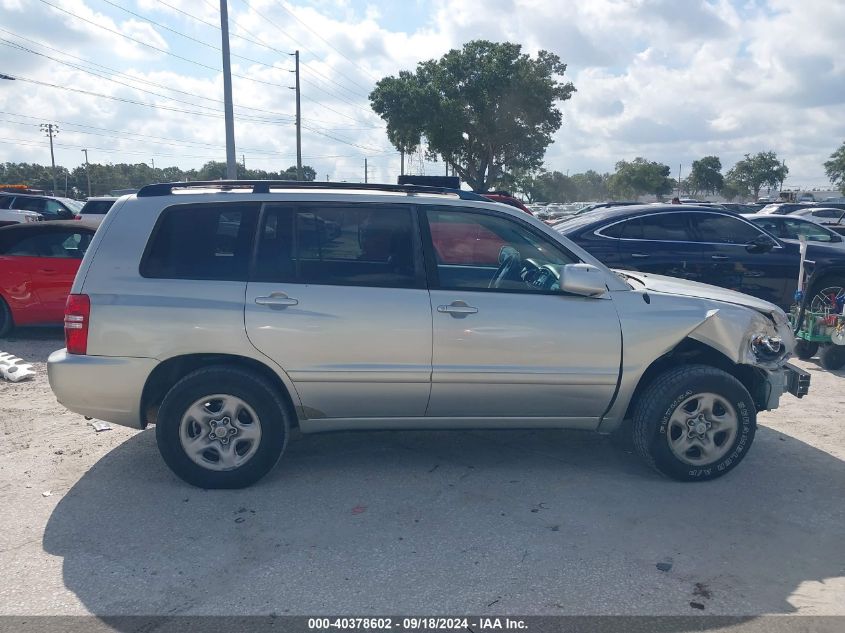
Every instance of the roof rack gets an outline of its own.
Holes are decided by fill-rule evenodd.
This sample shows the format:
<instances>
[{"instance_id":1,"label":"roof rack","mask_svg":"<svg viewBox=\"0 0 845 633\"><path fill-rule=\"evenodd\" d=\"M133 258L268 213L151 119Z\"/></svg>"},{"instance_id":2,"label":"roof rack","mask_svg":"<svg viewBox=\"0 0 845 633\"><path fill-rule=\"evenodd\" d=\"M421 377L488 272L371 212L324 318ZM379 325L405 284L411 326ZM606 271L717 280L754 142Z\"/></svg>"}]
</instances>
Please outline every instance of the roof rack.
<instances>
[{"instance_id":1,"label":"roof rack","mask_svg":"<svg viewBox=\"0 0 845 633\"><path fill-rule=\"evenodd\" d=\"M381 191L414 194L422 193L433 194L454 195L463 200L490 202L490 200L476 193L457 189L420 185L404 185L363 183L270 180L215 180L211 181L190 181L152 184L144 186L137 192L137 197L149 197L164 196L172 194L174 189L206 189L210 188L222 190L238 189L252 187L252 194L269 193L271 188L284 189L324 189Z\"/></svg>"}]
</instances>

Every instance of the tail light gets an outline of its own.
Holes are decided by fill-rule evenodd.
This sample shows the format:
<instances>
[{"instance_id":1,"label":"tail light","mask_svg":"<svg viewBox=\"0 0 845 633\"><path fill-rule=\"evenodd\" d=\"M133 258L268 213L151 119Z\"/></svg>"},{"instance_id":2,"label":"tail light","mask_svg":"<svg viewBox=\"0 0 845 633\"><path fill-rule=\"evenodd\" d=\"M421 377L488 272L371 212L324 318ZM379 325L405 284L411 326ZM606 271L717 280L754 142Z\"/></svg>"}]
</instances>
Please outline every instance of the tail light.
<instances>
[{"instance_id":1,"label":"tail light","mask_svg":"<svg viewBox=\"0 0 845 633\"><path fill-rule=\"evenodd\" d=\"M70 294L67 299L64 320L64 328L67 353L85 355L87 351L87 347L90 311L90 300L87 294Z\"/></svg>"}]
</instances>

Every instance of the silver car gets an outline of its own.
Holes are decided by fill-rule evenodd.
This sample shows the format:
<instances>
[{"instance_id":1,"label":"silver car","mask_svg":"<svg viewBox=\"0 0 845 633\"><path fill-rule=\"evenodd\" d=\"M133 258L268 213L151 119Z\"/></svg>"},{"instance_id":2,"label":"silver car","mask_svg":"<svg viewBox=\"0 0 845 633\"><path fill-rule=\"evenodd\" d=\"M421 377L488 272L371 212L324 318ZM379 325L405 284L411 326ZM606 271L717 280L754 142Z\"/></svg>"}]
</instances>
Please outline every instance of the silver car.
<instances>
[{"instance_id":1,"label":"silver car","mask_svg":"<svg viewBox=\"0 0 845 633\"><path fill-rule=\"evenodd\" d=\"M810 377L787 363L795 342L783 311L770 303L719 288L640 273L613 272L540 221L520 211L467 192L408 186L220 181L151 185L116 202L93 239L76 277L65 315L66 347L49 356L49 381L59 401L76 413L140 429L155 423L158 446L167 465L186 482L206 488L236 488L256 482L278 462L294 426L304 433L380 429L555 428L631 433L637 451L657 471L679 480L708 480L729 472L746 456L755 435L757 411L775 409L783 392L805 395Z\"/></svg>"}]
</instances>

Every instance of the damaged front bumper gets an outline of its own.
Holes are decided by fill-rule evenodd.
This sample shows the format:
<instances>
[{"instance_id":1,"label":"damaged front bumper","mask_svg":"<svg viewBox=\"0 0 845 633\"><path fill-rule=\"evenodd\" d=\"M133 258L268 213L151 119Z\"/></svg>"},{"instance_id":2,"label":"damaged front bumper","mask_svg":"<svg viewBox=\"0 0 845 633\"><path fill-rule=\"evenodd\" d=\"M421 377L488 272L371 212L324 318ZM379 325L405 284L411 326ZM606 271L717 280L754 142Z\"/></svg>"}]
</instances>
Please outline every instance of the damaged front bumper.
<instances>
[{"instance_id":1,"label":"damaged front bumper","mask_svg":"<svg viewBox=\"0 0 845 633\"><path fill-rule=\"evenodd\" d=\"M769 395L766 406L766 410L774 409L778 407L780 397L785 393L789 393L798 398L801 398L809 393L810 381L811 377L809 373L790 363L787 363L777 370L771 370L767 372L768 376Z\"/></svg>"}]
</instances>

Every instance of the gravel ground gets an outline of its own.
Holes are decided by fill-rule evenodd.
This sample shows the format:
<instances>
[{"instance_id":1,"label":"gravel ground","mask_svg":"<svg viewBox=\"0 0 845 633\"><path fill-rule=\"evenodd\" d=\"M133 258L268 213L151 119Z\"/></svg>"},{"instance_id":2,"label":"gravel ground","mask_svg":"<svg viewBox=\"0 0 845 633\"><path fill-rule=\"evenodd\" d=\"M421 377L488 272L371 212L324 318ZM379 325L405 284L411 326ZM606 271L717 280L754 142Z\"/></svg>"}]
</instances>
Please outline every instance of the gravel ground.
<instances>
[{"instance_id":1,"label":"gravel ground","mask_svg":"<svg viewBox=\"0 0 845 633\"><path fill-rule=\"evenodd\" d=\"M172 477L157 454L153 429L140 432L118 427L98 434L83 418L57 404L47 384L45 359L62 344L58 330L29 330L0 341L0 349L35 363L36 379L21 384L0 383L0 490L3 502L0 529L0 614L398 614L790 614L845 615L845 401L842 372L824 372L814 362L800 363L814 374L811 395L800 401L787 395L780 410L762 415L755 445L742 466L725 478L705 484L678 484L651 473L627 450L597 435L556 431L348 433L301 437L291 443L279 468L257 485L244 491L201 491Z\"/></svg>"}]
</instances>

